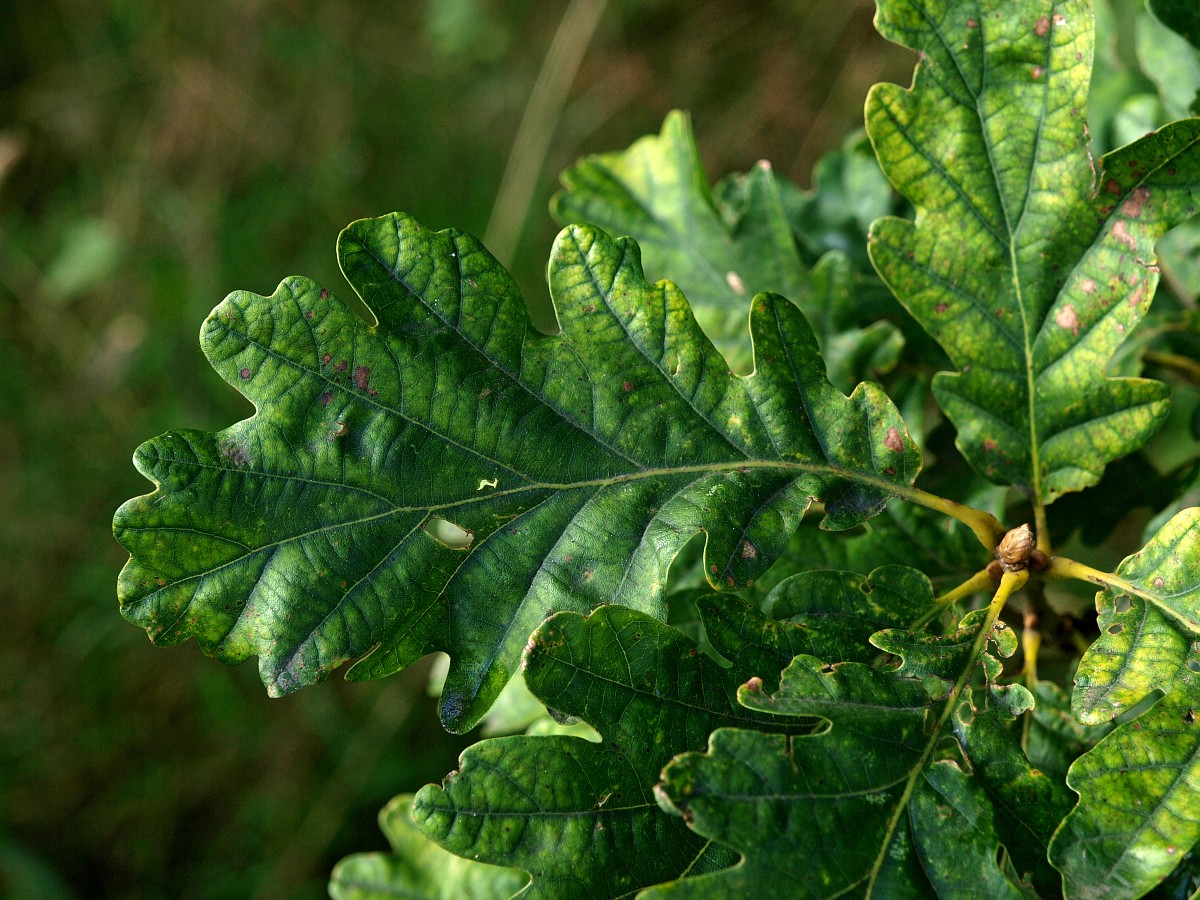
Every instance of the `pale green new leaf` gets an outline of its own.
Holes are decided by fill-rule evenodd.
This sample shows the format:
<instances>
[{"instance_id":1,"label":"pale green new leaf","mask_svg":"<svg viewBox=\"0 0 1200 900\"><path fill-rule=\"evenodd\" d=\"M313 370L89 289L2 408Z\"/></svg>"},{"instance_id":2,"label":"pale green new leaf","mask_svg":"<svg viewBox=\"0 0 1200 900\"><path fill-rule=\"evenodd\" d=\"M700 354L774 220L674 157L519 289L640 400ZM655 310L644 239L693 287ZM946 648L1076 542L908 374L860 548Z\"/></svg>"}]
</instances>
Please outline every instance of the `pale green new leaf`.
<instances>
[{"instance_id":1,"label":"pale green new leaf","mask_svg":"<svg viewBox=\"0 0 1200 900\"><path fill-rule=\"evenodd\" d=\"M1155 690L1168 689L1183 669L1200 670L1200 539L1200 508L1192 508L1175 515L1142 550L1124 559L1115 572L1124 587L1107 587L1095 595L1101 634L1090 646L1077 667L1071 709L1080 721L1090 725L1105 722L1133 708Z\"/></svg>"},{"instance_id":2,"label":"pale green new leaf","mask_svg":"<svg viewBox=\"0 0 1200 900\"><path fill-rule=\"evenodd\" d=\"M1020 486L1041 507L1059 495L1095 484L1107 463L1143 445L1167 414L1167 388L1142 379L1105 377L1113 353L1147 310L1159 278L1153 247L1164 231L1195 213L1200 182L1200 119L1178 122L1093 162L1089 155L1085 119L1093 40L1091 7L1085 0L881 0L876 21L883 35L921 52L912 90L877 84L868 100L867 126L885 173L919 210L915 222L884 218L872 229L871 258L901 301L945 349L958 371L939 375L932 386L939 403L958 430L958 445L973 465L995 482Z\"/></svg>"},{"instance_id":3,"label":"pale green new leaf","mask_svg":"<svg viewBox=\"0 0 1200 900\"><path fill-rule=\"evenodd\" d=\"M1112 897L1139 897L1164 879L1200 839L1200 678L1185 668L1167 693L1153 708L1117 728L1071 765L1066 782L1079 796L1079 803L1063 822L1050 845L1050 861L1063 872L1066 900L1099 900Z\"/></svg>"},{"instance_id":4,"label":"pale green new leaf","mask_svg":"<svg viewBox=\"0 0 1200 900\"><path fill-rule=\"evenodd\" d=\"M687 296L702 327L732 365L742 369L749 361L743 323L750 298L763 290L781 293L799 305L812 325L830 368L830 381L845 390L873 370L884 371L896 364L904 340L894 326L885 321L858 324L856 296L860 286L848 257L841 252L827 254L811 272L801 258L786 206L795 189L776 178L767 162L760 162L748 173L723 180L715 197L703 170L688 116L674 111L665 120L660 134L644 137L624 151L586 157L561 175L565 190L554 196L553 209L560 221L593 223L614 234L627 234L639 241L648 275L675 281Z\"/></svg>"},{"instance_id":5,"label":"pale green new leaf","mask_svg":"<svg viewBox=\"0 0 1200 900\"><path fill-rule=\"evenodd\" d=\"M527 636L550 613L619 602L664 619L663 589L673 556L697 531L705 532L704 572L716 589L742 588L760 577L783 548L814 497L823 499L827 528L853 528L912 485L920 455L893 405L876 385L860 385L849 399L828 384L812 332L795 306L777 295L759 295L749 307L757 371L735 377L693 320L687 302L673 284L645 282L636 244L585 226L566 228L555 243L548 278L562 331L548 336L533 329L512 279L475 239L454 230L433 233L400 214L351 224L338 241L343 272L379 321L369 326L320 286L301 278L287 279L271 298L235 292L206 320L201 343L219 374L256 404L257 415L218 433L176 431L139 447L135 463L160 489L120 508L114 532L132 556L118 583L124 614L166 645L195 636L205 651L231 663L256 655L270 693L281 695L317 681L345 660L362 656L349 678L383 677L438 649L452 656L440 709L447 728L464 731L479 720L517 667Z\"/></svg>"},{"instance_id":6,"label":"pale green new leaf","mask_svg":"<svg viewBox=\"0 0 1200 900\"><path fill-rule=\"evenodd\" d=\"M809 293L808 272L800 257L774 174L766 161L756 165L738 191L741 207L722 216L702 167L688 115L676 110L666 117L659 135L644 136L625 151L587 156L561 174L564 187L553 199L552 210L561 223L592 223L613 234L633 236L641 246L649 276L668 279L678 284L692 304L699 322L731 363L747 360L743 322L751 298L760 291L775 291L795 300Z\"/></svg>"},{"instance_id":7,"label":"pale green new leaf","mask_svg":"<svg viewBox=\"0 0 1200 900\"><path fill-rule=\"evenodd\" d=\"M698 832L740 850L744 859L730 869L654 889L649 896L724 898L766 896L785 883L793 897L869 896L875 898L961 896L968 882L984 897L1030 897L1029 888L996 860L1000 837L995 812L983 784L955 761L934 755L953 705L982 655L981 616L972 615L955 634L942 638L888 630L872 637L873 644L903 656L903 665L895 671L881 671L859 663L830 664L801 654L784 673L779 690L768 695L756 680L738 695L749 708L784 714L818 716L828 721L828 730L807 736L768 735L737 728L714 731L707 752L681 754L664 770L661 794ZM1012 745L988 747L990 754L1021 753ZM1010 639L996 632L1004 652Z\"/></svg>"},{"instance_id":8,"label":"pale green new leaf","mask_svg":"<svg viewBox=\"0 0 1200 900\"><path fill-rule=\"evenodd\" d=\"M592 724L602 736L599 744L573 737L506 737L481 741L462 753L460 767L439 786L428 785L415 797L414 812L420 830L446 848L467 858L526 869L534 878L524 897L632 896L639 888L729 865L736 855L690 831L681 820L660 810L652 793L660 771L675 753L702 748L713 728L739 724L771 731L802 734L812 728L811 720L781 718L737 705L737 686L757 673L776 680L786 661L774 661L750 649L753 629L733 637L732 642L750 652L733 655L729 669L715 663L680 633L630 609L608 605L585 619L574 613L558 613L532 635L526 654L524 676L531 691L547 706Z\"/></svg>"},{"instance_id":9,"label":"pale green new leaf","mask_svg":"<svg viewBox=\"0 0 1200 900\"><path fill-rule=\"evenodd\" d=\"M384 807L379 816L380 826L392 848L391 852L361 853L344 858L334 867L328 890L333 900L387 900L392 897L410 900L458 900L469 897L473 900L505 900L523 888L530 880L526 873L464 859L441 848L418 831L411 818L412 794L398 795Z\"/></svg>"}]
</instances>

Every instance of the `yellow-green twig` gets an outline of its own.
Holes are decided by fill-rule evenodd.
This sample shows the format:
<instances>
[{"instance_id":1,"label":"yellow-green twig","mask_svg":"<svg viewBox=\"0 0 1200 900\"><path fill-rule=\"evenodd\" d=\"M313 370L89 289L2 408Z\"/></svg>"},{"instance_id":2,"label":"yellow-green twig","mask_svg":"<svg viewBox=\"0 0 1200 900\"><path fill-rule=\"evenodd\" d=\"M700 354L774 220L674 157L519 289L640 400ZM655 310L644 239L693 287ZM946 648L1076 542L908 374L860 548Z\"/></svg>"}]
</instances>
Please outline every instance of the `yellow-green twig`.
<instances>
[{"instance_id":1,"label":"yellow-green twig","mask_svg":"<svg viewBox=\"0 0 1200 900\"><path fill-rule=\"evenodd\" d=\"M922 626L936 616L949 605L963 598L990 588L994 586L995 580L987 568L976 573L962 583L943 594L935 598L933 607L910 626L910 630L914 630Z\"/></svg>"}]
</instances>

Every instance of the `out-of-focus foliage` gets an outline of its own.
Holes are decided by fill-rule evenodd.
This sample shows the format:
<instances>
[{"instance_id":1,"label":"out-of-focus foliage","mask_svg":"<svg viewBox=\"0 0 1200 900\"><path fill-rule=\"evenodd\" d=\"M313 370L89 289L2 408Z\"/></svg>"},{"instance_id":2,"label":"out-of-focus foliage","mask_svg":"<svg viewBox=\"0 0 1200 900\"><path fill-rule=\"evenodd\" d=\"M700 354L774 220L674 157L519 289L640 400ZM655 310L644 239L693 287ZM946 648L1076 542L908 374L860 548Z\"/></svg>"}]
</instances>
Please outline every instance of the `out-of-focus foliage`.
<instances>
[{"instance_id":1,"label":"out-of-focus foliage","mask_svg":"<svg viewBox=\"0 0 1200 900\"><path fill-rule=\"evenodd\" d=\"M443 775L462 743L428 727L435 714L413 680L349 686L337 679L320 691L276 703L264 699L252 668L214 667L194 652L158 653L117 615L111 575L125 559L107 529L116 502L145 488L128 459L141 438L179 424L210 429L250 410L212 374L195 343L195 324L233 288L268 290L280 272L303 271L332 286L341 283L328 239L346 220L403 207L431 224L484 232L516 129L566 4L545 1L445 0L380 5L363 2L152 3L14 0L0 5L0 533L5 639L0 658L0 894L16 896L321 896L332 862L350 850L386 847L372 823L386 797ZM769 157L781 175L808 186L813 162L860 122L860 100L872 81L906 78L906 54L872 36L873 2L628 1L608 3L554 129L512 268L531 300L544 298L542 267L555 226L545 209L558 173L584 154L624 145L657 127L670 107L691 109L705 167L716 177Z\"/></svg>"}]
</instances>

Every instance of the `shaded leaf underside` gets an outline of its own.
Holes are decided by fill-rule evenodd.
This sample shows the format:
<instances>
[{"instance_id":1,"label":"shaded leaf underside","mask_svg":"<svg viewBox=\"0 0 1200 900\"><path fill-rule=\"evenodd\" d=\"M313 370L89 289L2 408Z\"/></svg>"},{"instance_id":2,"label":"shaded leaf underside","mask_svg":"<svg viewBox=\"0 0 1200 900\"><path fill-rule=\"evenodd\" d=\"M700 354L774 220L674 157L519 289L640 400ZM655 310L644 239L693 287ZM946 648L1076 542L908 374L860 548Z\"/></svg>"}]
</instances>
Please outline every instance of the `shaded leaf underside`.
<instances>
[{"instance_id":1,"label":"shaded leaf underside","mask_svg":"<svg viewBox=\"0 0 1200 900\"><path fill-rule=\"evenodd\" d=\"M682 295L670 283L646 284L635 244L588 227L569 227L556 241L548 276L563 332L549 336L533 330L511 278L475 240L456 231L433 233L399 214L352 224L338 242L343 272L379 321L370 327L317 284L290 278L270 298L236 292L212 312L201 338L216 371L256 405L258 414L219 433L173 432L139 447L135 463L160 489L120 508L113 527L132 556L118 583L125 615L163 644L195 636L205 650L231 662L258 654L263 680L276 695L314 683L345 660L370 654L349 671L352 678L383 677L438 649L453 658L440 706L446 727L461 731L478 721L515 669L528 634L550 613L621 602L665 619L662 597L670 560L693 533L706 531L705 574L720 589L744 587L759 577L782 550L813 497L825 500L826 527L849 528L876 512L917 474L920 456L891 402L873 385L861 385L848 400L828 384L812 333L793 305L769 294L754 298L749 319L758 370L750 377L734 376L697 326ZM442 519L465 533L466 548L438 539Z\"/></svg>"},{"instance_id":2,"label":"shaded leaf underside","mask_svg":"<svg viewBox=\"0 0 1200 900\"><path fill-rule=\"evenodd\" d=\"M903 657L904 665L889 673L856 663L828 664L810 656L799 655L783 674L780 689L769 695L755 682L740 693L740 701L754 709L792 715L816 715L829 721L829 730L809 736L781 736L727 728L712 733L707 752L679 755L664 771L661 791L700 833L734 846L744 857L736 867L654 889L650 896L746 897L785 883L796 897L869 896L882 897L1027 896L1020 876L998 864L999 824L993 805L998 800L1020 819L1030 803L1049 809L1032 826L1044 846L1066 803L1046 777L1034 771L1003 727L986 744L988 764L1004 764L1024 790L1006 793L972 775L955 761L931 756L947 718L946 704L959 702L959 689L980 660L980 615L954 634L940 638L894 630L877 633L871 642ZM997 632L1006 652L1014 642ZM973 738L964 749L981 744Z\"/></svg>"}]
</instances>

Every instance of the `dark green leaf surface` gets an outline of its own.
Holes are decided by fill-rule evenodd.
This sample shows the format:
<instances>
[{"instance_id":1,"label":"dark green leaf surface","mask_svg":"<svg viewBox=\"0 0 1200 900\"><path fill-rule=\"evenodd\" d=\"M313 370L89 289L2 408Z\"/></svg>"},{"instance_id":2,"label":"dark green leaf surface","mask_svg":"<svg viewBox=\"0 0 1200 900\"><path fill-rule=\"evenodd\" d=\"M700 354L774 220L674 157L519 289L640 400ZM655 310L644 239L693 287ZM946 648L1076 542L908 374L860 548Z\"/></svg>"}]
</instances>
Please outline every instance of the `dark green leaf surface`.
<instances>
[{"instance_id":1,"label":"dark green leaf surface","mask_svg":"<svg viewBox=\"0 0 1200 900\"><path fill-rule=\"evenodd\" d=\"M392 848L391 853L365 853L352 855L339 862L332 873L328 891L333 900L385 900L389 898L406 898L410 900L506 900L526 885L529 879L526 873L472 861L447 852L420 833L413 823L411 813L413 795L398 795L380 813L380 825Z\"/></svg>"},{"instance_id":2,"label":"dark green leaf surface","mask_svg":"<svg viewBox=\"0 0 1200 900\"><path fill-rule=\"evenodd\" d=\"M765 611L776 619L799 623L823 633L835 635L855 646L867 647L872 635L885 629L910 627L934 607L934 596L930 580L919 570L894 564L876 569L866 576L845 572L822 570L803 573L789 578L777 585L768 598ZM844 662L852 657L815 653L808 654Z\"/></svg>"},{"instance_id":3,"label":"dark green leaf surface","mask_svg":"<svg viewBox=\"0 0 1200 900\"><path fill-rule=\"evenodd\" d=\"M754 681L738 695L749 708L791 715L819 716L830 722L827 731L809 736L768 735L740 729L720 729L711 736L707 752L680 755L663 772L662 794L697 831L742 851L743 861L730 869L655 889L650 896L743 897L769 894L786 883L791 896L955 897L970 889L985 897L1028 896L1026 888L996 861L999 844L995 812L982 783L954 762L933 757L946 720L946 704L958 702L959 690L978 661L980 617L974 615L961 631L944 639L886 631L871 639L880 647L903 654L903 666L889 673L856 663L827 664L811 656L798 656L784 673L779 691L769 695Z\"/></svg>"},{"instance_id":4,"label":"dark green leaf surface","mask_svg":"<svg viewBox=\"0 0 1200 900\"><path fill-rule=\"evenodd\" d=\"M1200 679L1185 669L1168 692L1151 710L1120 726L1072 764L1066 782L1079 796L1079 803L1063 823L1050 846L1050 860L1064 874L1067 900L1139 896L1162 881L1200 839Z\"/></svg>"},{"instance_id":5,"label":"dark green leaf surface","mask_svg":"<svg viewBox=\"0 0 1200 900\"><path fill-rule=\"evenodd\" d=\"M864 574L889 565L917 566L934 582L943 585L957 584L988 563L988 555L970 529L957 521L912 504L889 504L882 513L851 534L831 533L806 520L795 533L788 550L764 580L755 587L756 592L773 579L818 569L846 570Z\"/></svg>"},{"instance_id":6,"label":"dark green leaf surface","mask_svg":"<svg viewBox=\"0 0 1200 900\"><path fill-rule=\"evenodd\" d=\"M777 677L785 662L763 671L764 658L752 653L726 669L706 657L682 635L638 612L614 606L599 609L586 619L574 613L557 614L533 635L526 655L525 678L530 690L549 707L591 723L601 734L601 744L570 737L510 737L481 741L462 754L459 768L440 787L429 785L416 796L415 817L423 832L449 850L472 859L518 867L534 874L528 897L629 896L642 887L731 864L737 856L705 840L659 808L652 793L662 767L677 752L702 748L713 728L737 724L790 732L811 730L810 722L754 712L736 704L737 686L756 673Z\"/></svg>"},{"instance_id":7,"label":"dark green leaf surface","mask_svg":"<svg viewBox=\"0 0 1200 900\"><path fill-rule=\"evenodd\" d=\"M588 222L613 233L632 235L641 246L649 276L675 281L689 299L699 321L732 366L742 367L749 361L743 320L751 297L762 291L779 292L800 306L811 323L830 367L830 381L845 390L874 370L886 370L895 364L904 342L895 327L883 320L860 325L856 320L858 281L849 258L841 252L826 255L810 273L799 252L786 209L785 183L778 181L767 163L761 162L749 173L723 180L716 199L702 168L688 116L675 111L668 116L659 135L646 136L624 151L586 157L561 176L566 189L554 197L553 210L561 222Z\"/></svg>"},{"instance_id":8,"label":"dark green leaf surface","mask_svg":"<svg viewBox=\"0 0 1200 900\"><path fill-rule=\"evenodd\" d=\"M1071 695L1058 685L1047 681L1038 681L1033 688L1036 704L1032 712L1027 749L1029 760L1034 766L1062 783L1072 762L1111 730L1111 723L1096 725L1085 725L1079 722L1071 712Z\"/></svg>"},{"instance_id":9,"label":"dark green leaf surface","mask_svg":"<svg viewBox=\"0 0 1200 900\"><path fill-rule=\"evenodd\" d=\"M960 707L953 718L954 730L968 757L976 762L974 771L979 785L974 790L981 790L990 798L997 830L1021 880L1032 885L1042 897L1054 897L1060 886L1060 878L1047 860L1047 848L1056 828L1071 809L1071 799L1061 781L1052 779L1032 765L1008 725L1013 720L999 710L988 710L972 714Z\"/></svg>"},{"instance_id":10,"label":"dark green leaf surface","mask_svg":"<svg viewBox=\"0 0 1200 900\"><path fill-rule=\"evenodd\" d=\"M1148 0L1148 5L1158 20L1186 38L1194 46L1200 49L1200 7L1192 0Z\"/></svg>"},{"instance_id":11,"label":"dark green leaf surface","mask_svg":"<svg viewBox=\"0 0 1200 900\"><path fill-rule=\"evenodd\" d=\"M947 0L882 0L876 21L883 35L922 53L912 90L878 84L868 99L868 129L886 174L919 210L915 222L884 218L872 230L871 258L899 298L944 348L959 372L940 374L934 381L935 397L958 429L958 446L980 471L999 483L1019 485L1040 504L1097 482L1106 463L1143 445L1166 416L1166 387L1153 381L1107 378L1105 373L1115 350L1146 312L1159 278L1153 250L1159 235L1196 212L1196 189L1200 184L1200 121L1186 119L1093 162L1088 153L1085 117L1092 52L1092 15L1086 0L992 0L970 5Z\"/></svg>"},{"instance_id":12,"label":"dark green leaf surface","mask_svg":"<svg viewBox=\"0 0 1200 900\"><path fill-rule=\"evenodd\" d=\"M891 185L881 170L865 134L860 130L847 137L838 148L824 155L816 164L812 174L813 190L806 193L785 191L785 204L797 241L811 258L816 259L834 250L847 254L859 269L872 272L866 253L867 233L875 220L900 211L900 206Z\"/></svg>"},{"instance_id":13,"label":"dark green leaf surface","mask_svg":"<svg viewBox=\"0 0 1200 900\"><path fill-rule=\"evenodd\" d=\"M1154 691L1168 688L1183 669L1200 670L1200 527L1200 508L1192 508L1175 515L1142 550L1123 560L1115 574L1127 583L1128 589L1106 588L1095 595L1101 634L1087 650L1077 669L1071 707L1080 721L1089 724L1103 723L1129 710Z\"/></svg>"},{"instance_id":14,"label":"dark green leaf surface","mask_svg":"<svg viewBox=\"0 0 1200 900\"><path fill-rule=\"evenodd\" d=\"M277 695L314 683L345 660L366 655L348 677L383 677L438 649L453 658L440 706L446 727L463 731L479 720L514 671L529 633L550 613L616 602L665 618L662 596L671 558L697 531L706 532L705 575L719 589L743 587L758 579L783 548L813 497L825 499L825 525L836 529L857 526L913 481L920 457L893 405L875 385L863 385L848 399L828 384L811 330L791 302L767 294L755 298L749 315L758 371L751 377L735 377L698 328L682 295L670 283L646 284L635 244L588 227L567 228L555 243L548 276L563 332L549 337L532 329L512 279L474 239L454 230L435 233L399 214L352 224L338 241L342 270L379 321L368 326L325 290L302 278L288 279L271 298L237 292L216 308L204 326L202 345L218 373L255 403L258 414L219 433L172 432L140 447L134 462L160 489L119 509L114 532L132 556L118 583L124 614L164 645L195 636L204 650L231 663L257 654L264 683Z\"/></svg>"}]
</instances>

